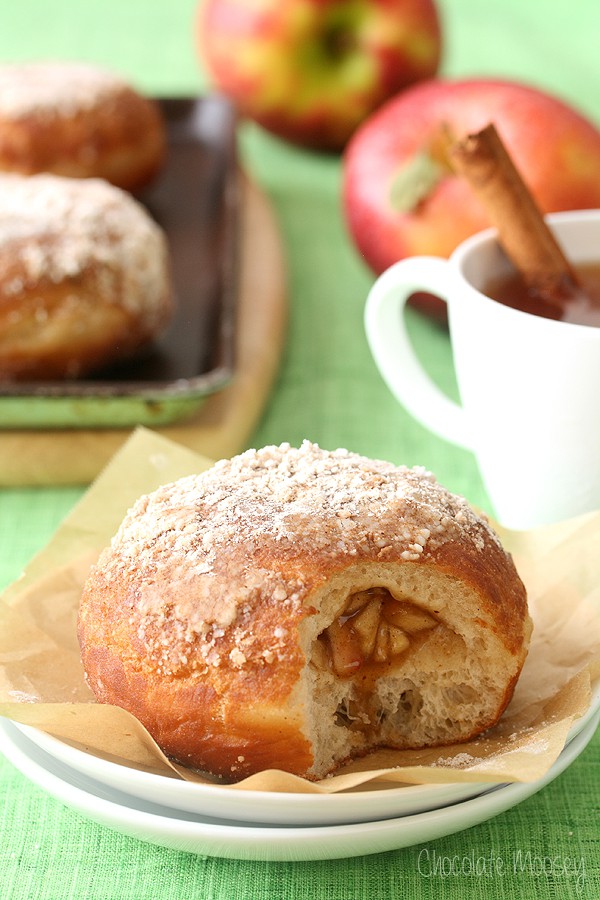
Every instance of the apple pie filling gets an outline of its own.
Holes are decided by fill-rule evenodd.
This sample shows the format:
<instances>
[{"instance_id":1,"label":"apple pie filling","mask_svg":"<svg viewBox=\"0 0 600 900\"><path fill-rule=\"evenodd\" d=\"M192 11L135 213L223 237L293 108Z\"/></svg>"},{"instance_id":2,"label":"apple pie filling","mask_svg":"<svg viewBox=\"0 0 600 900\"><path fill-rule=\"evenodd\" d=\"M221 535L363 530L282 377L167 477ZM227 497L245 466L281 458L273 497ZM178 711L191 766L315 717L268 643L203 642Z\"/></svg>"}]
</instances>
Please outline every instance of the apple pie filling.
<instances>
[{"instance_id":1,"label":"apple pie filling","mask_svg":"<svg viewBox=\"0 0 600 900\"><path fill-rule=\"evenodd\" d=\"M402 664L410 654L441 624L434 615L406 600L396 600L385 587L373 587L350 595L344 609L318 637L314 660L320 667L329 669L337 678L351 681L353 699L347 698L337 713L338 724L355 728L370 724L377 715L369 700L377 679ZM405 700L412 706L411 697Z\"/></svg>"},{"instance_id":2,"label":"apple pie filling","mask_svg":"<svg viewBox=\"0 0 600 900\"><path fill-rule=\"evenodd\" d=\"M436 617L410 602L396 600L384 587L374 587L351 595L344 609L320 635L318 639L325 647L327 664L338 678L350 678L358 675L376 677L402 661L408 651L417 640L420 644L423 633L435 628L439 623Z\"/></svg>"}]
</instances>

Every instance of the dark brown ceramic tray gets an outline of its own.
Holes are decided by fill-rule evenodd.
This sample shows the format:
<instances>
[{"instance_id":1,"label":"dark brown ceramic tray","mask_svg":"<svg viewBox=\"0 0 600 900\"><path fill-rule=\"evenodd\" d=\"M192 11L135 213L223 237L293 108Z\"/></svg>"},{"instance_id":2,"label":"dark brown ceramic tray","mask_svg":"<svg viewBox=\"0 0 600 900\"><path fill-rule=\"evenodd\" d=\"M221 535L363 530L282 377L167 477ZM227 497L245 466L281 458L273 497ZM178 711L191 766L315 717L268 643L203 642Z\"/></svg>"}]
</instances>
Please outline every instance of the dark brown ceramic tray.
<instances>
[{"instance_id":1,"label":"dark brown ceramic tray","mask_svg":"<svg viewBox=\"0 0 600 900\"><path fill-rule=\"evenodd\" d=\"M0 428L123 427L137 425L162 425L181 419L198 409L208 395L224 387L232 376L234 362L238 180L235 114L225 99L211 95L196 99L160 99L168 130L168 155L166 165L155 183L138 197L165 231L169 242L177 312L168 330L143 356L95 376L69 382L36 382L0 385Z\"/></svg>"}]
</instances>

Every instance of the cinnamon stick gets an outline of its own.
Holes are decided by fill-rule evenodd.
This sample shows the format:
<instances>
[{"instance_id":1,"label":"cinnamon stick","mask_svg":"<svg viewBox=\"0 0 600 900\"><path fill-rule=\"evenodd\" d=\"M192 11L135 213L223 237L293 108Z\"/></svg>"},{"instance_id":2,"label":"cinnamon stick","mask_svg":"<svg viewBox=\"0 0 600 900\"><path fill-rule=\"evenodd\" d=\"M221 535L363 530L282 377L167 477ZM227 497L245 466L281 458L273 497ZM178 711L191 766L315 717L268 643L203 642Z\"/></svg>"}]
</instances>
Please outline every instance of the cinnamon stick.
<instances>
[{"instance_id":1,"label":"cinnamon stick","mask_svg":"<svg viewBox=\"0 0 600 900\"><path fill-rule=\"evenodd\" d=\"M500 243L530 290L549 302L557 303L577 286L577 277L554 235L546 223L540 210L508 153L494 125L490 124L483 129L451 144L447 151L450 162L455 171L466 178L485 209L492 224L497 230Z\"/></svg>"}]
</instances>

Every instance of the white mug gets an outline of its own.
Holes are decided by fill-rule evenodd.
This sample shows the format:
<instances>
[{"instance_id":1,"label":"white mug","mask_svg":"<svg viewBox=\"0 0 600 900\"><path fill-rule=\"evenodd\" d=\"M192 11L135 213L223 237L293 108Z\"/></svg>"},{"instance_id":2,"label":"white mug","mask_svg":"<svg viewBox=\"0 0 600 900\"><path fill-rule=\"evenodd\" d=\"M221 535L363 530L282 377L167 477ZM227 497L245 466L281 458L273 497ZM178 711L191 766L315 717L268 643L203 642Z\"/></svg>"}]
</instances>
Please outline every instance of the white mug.
<instances>
[{"instance_id":1,"label":"white mug","mask_svg":"<svg viewBox=\"0 0 600 900\"><path fill-rule=\"evenodd\" d=\"M416 419L441 437L473 451L498 520L510 529L528 529L600 509L600 328L557 321L526 313L492 300L480 291L490 277L499 276L510 267L491 229L465 240L447 260L435 257L413 257L399 261L377 279L366 301L365 326L370 348L382 376L394 395ZM413 350L403 314L406 299L419 290L436 294L446 301L453 358L461 401L459 405L444 394L427 375ZM547 220L572 263L600 261L600 209L550 214Z\"/></svg>"}]
</instances>

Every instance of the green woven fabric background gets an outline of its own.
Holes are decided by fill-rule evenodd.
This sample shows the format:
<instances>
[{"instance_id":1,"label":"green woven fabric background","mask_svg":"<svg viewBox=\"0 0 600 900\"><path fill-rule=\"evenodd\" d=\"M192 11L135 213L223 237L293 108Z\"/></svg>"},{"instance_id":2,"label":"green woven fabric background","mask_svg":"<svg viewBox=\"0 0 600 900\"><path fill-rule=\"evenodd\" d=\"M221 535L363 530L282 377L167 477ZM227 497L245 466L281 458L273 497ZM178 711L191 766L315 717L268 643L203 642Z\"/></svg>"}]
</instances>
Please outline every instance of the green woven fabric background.
<instances>
[{"instance_id":1,"label":"green woven fabric background","mask_svg":"<svg viewBox=\"0 0 600 900\"><path fill-rule=\"evenodd\" d=\"M0 896L5 900L62 900L66 898L109 900L247 900L383 900L387 898L553 898L600 897L600 738L598 734L576 763L553 784L515 809L464 833L402 851L321 863L249 863L178 853L131 839L90 823L35 788L0 756ZM247 124L240 133L244 164L272 198L285 241L290 285L290 334L276 390L252 441L255 446L285 440L294 444L307 437L329 448L344 446L370 455L431 468L446 485L485 507L487 502L472 456L439 440L417 425L390 397L372 363L362 329L363 305L372 277L349 243L339 206L340 161L292 148ZM0 4L0 61L53 57L85 59L115 66L147 92L165 96L197 93L206 84L194 51L193 25L196 3L189 0L22 0ZM439 0L447 39L442 73L454 76L486 74L523 79L559 94L600 123L600 7L595 0ZM0 589L14 580L82 493L83 487L1 490L0 495ZM455 390L447 335L443 330L413 314L412 331L434 377L451 393ZM451 860L494 856L504 861L502 875L428 877L418 854L432 852ZM541 859L575 860L583 877L541 874L533 867L515 875L511 867L518 853Z\"/></svg>"}]
</instances>

